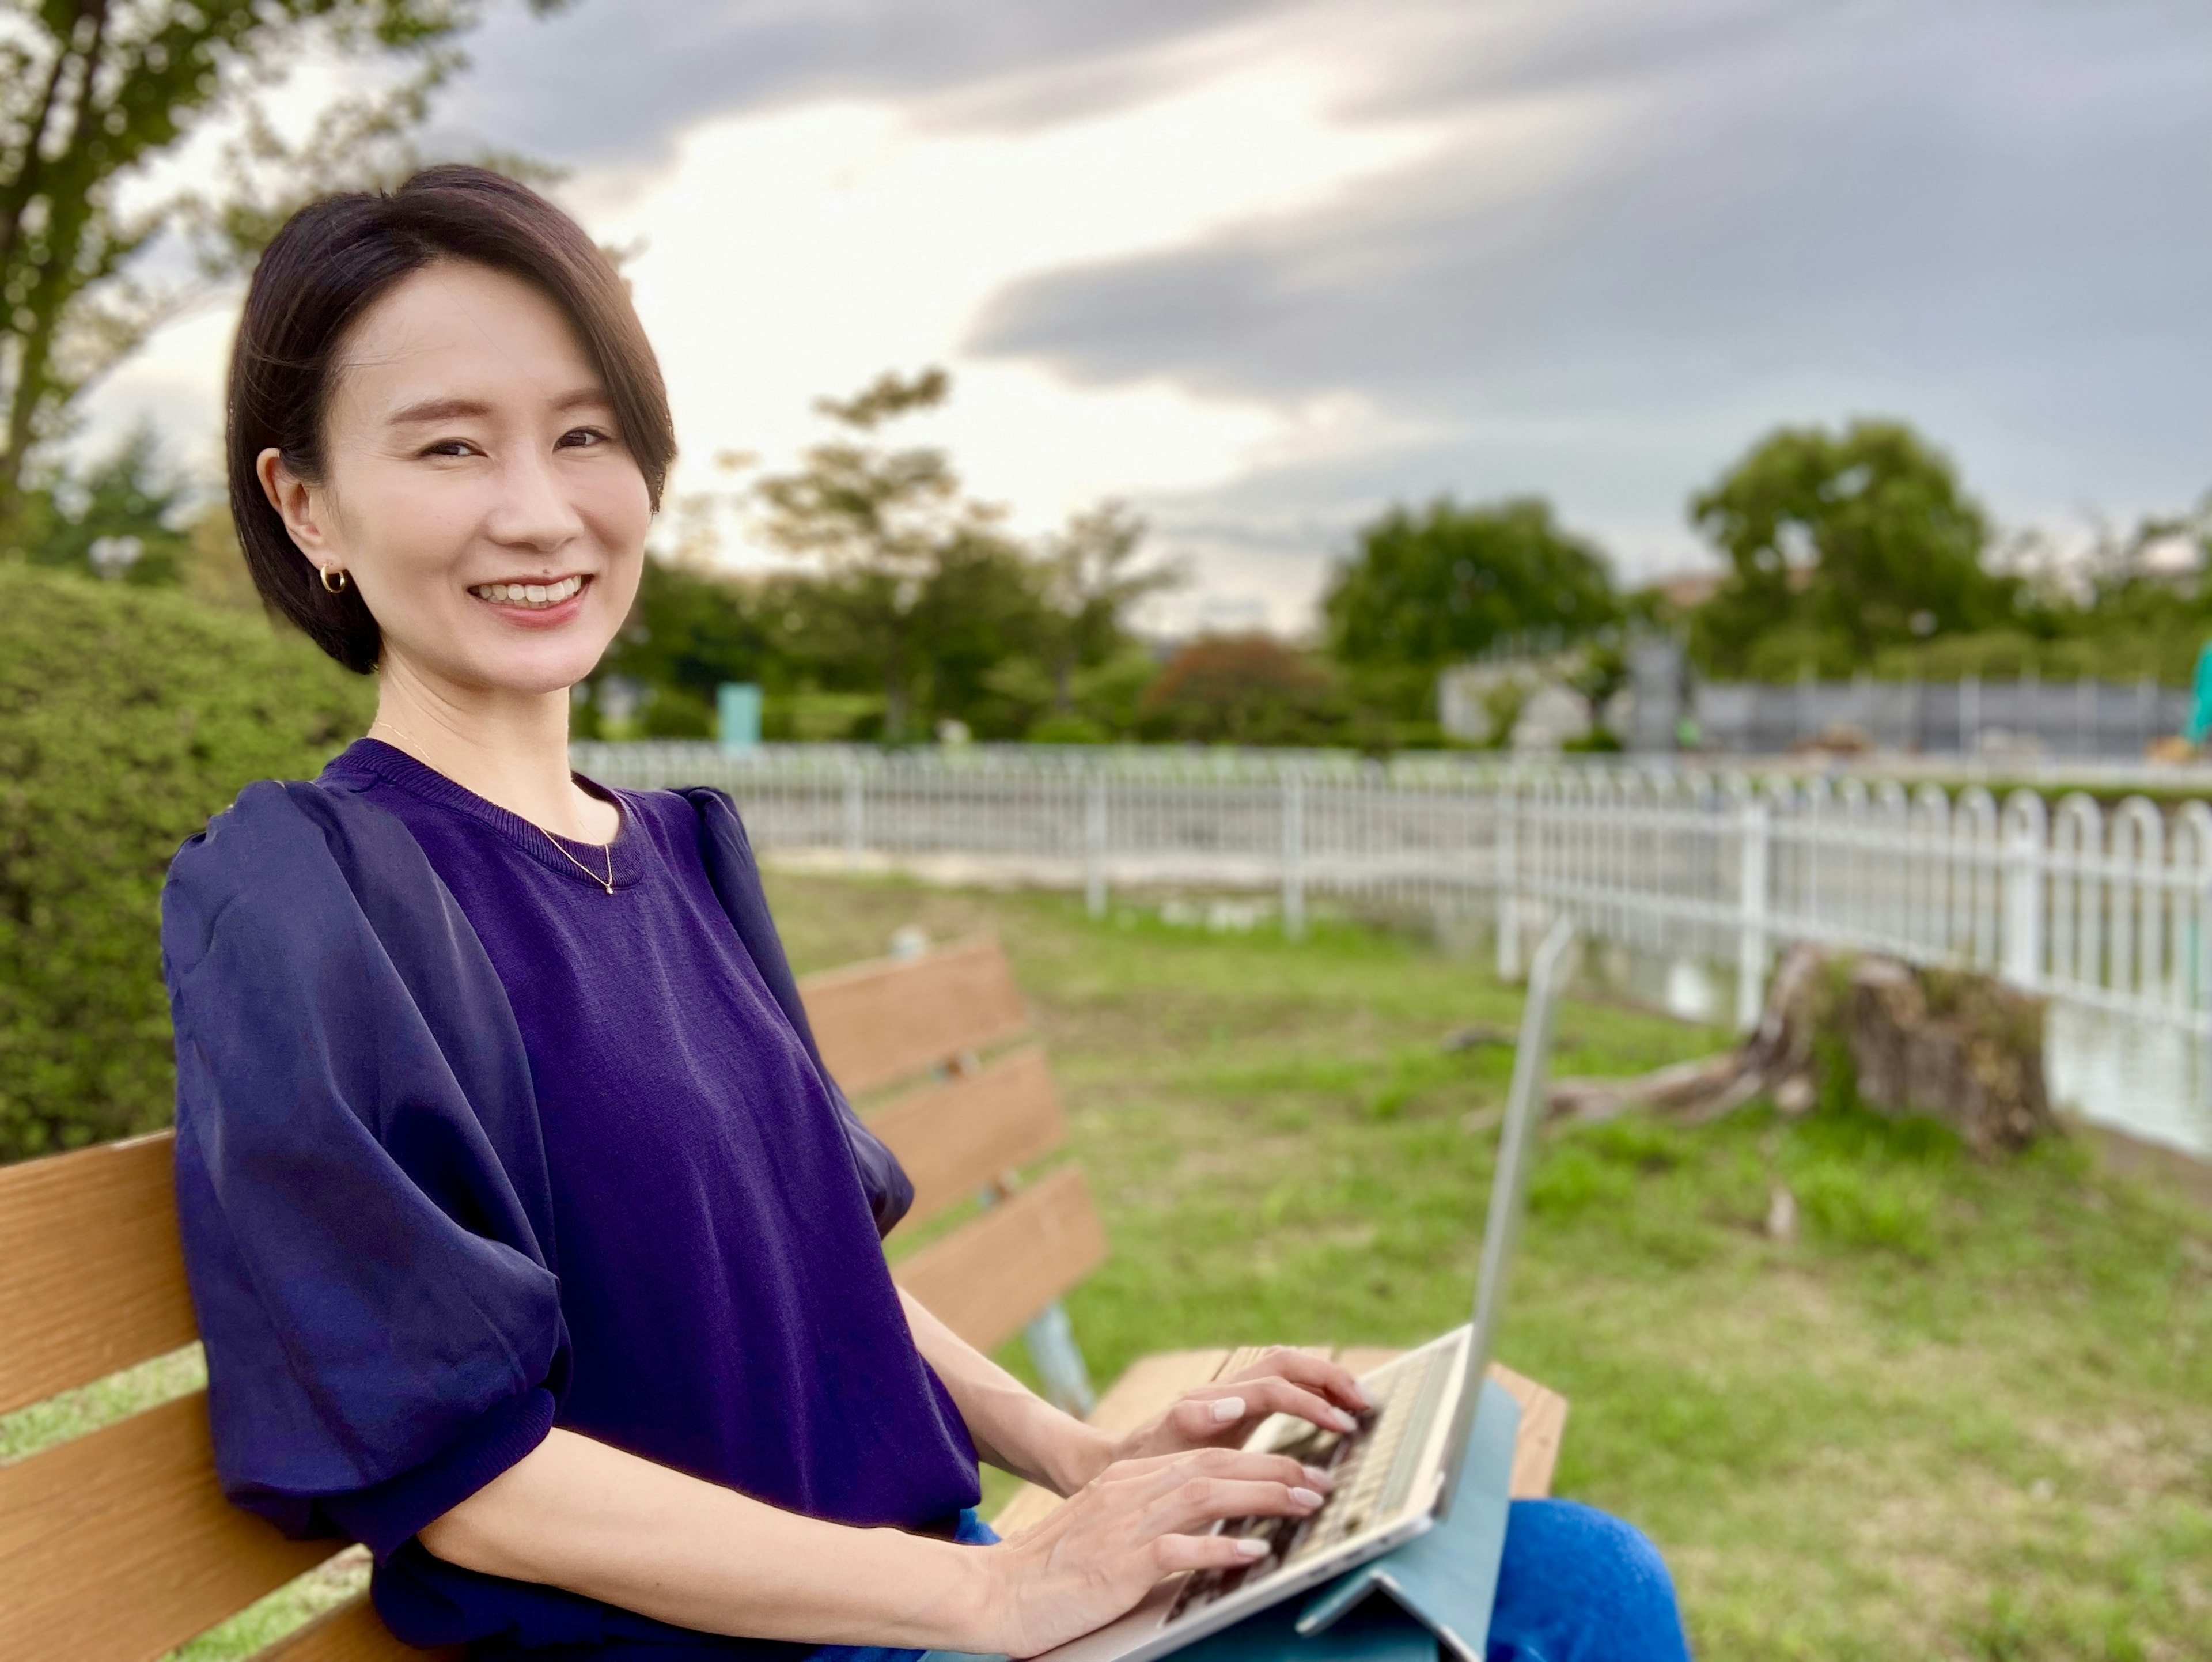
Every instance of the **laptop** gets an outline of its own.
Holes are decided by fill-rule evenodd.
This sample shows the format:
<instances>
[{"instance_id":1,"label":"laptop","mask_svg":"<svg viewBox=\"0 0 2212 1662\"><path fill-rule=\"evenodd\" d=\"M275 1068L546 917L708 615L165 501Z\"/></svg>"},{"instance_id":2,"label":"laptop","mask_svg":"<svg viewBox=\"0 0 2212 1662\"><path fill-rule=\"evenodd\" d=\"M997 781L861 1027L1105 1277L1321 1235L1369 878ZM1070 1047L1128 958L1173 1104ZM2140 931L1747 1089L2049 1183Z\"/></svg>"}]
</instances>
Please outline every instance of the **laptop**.
<instances>
[{"instance_id":1,"label":"laptop","mask_svg":"<svg viewBox=\"0 0 2212 1662\"><path fill-rule=\"evenodd\" d=\"M1248 1439L1247 1449L1283 1453L1330 1470L1336 1482L1324 1505L1304 1519L1250 1518L1224 1521L1217 1531L1263 1539L1271 1550L1251 1565L1183 1573L1162 1581L1135 1609L1113 1622L1046 1653L1038 1662L1140 1662L1168 1653L1304 1591L1321 1586L1427 1531L1448 1513L1499 1320L1542 1111L1555 1004L1569 973L1575 937L1571 923L1561 918L1548 931L1533 960L1487 1215L1473 1321L1370 1372L1360 1381L1374 1403L1351 1433L1336 1434L1283 1415L1270 1417Z\"/></svg>"}]
</instances>

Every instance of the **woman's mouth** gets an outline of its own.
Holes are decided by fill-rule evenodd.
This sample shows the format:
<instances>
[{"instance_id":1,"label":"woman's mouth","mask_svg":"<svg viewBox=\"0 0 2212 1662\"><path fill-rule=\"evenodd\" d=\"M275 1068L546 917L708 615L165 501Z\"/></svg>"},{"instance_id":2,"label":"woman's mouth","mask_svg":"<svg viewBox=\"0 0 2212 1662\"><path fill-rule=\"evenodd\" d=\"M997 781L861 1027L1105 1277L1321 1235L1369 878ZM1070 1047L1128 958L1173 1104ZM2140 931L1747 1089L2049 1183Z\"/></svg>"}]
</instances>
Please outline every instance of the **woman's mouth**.
<instances>
[{"instance_id":1,"label":"woman's mouth","mask_svg":"<svg viewBox=\"0 0 2212 1662\"><path fill-rule=\"evenodd\" d=\"M468 590L472 595L493 604L535 610L549 609L560 606L580 593L587 580L583 575L573 575L548 582L499 582L477 585Z\"/></svg>"}]
</instances>

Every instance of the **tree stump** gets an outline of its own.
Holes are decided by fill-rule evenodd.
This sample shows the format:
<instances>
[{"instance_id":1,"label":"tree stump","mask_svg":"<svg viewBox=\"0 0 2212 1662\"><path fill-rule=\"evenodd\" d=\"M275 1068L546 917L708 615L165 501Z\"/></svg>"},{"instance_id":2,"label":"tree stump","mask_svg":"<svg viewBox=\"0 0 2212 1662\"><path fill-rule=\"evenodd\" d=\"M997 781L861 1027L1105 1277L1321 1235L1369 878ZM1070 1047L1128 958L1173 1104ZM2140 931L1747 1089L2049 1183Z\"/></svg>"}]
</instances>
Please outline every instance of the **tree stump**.
<instances>
[{"instance_id":1,"label":"tree stump","mask_svg":"<svg viewBox=\"0 0 2212 1662\"><path fill-rule=\"evenodd\" d=\"M1973 1151L1984 1156L2022 1148L2057 1128L2045 1090L2043 1049L2044 1011L2042 1001L1983 975L1912 969L1895 959L1867 956L1852 963L1837 1018L1854 1071L1856 1094L1863 1105L1884 1112L1922 1111L1950 1124Z\"/></svg>"},{"instance_id":2,"label":"tree stump","mask_svg":"<svg viewBox=\"0 0 2212 1662\"><path fill-rule=\"evenodd\" d=\"M1765 1097L1790 1115L1808 1111L1820 1097L1819 1074L1846 1066L1851 1094L1876 1112L1927 1114L1952 1126L1972 1151L1985 1157L2020 1148L2058 1129L2044 1084L2042 1002L1983 975L1917 970L1896 959L1875 956L1835 959L1802 943L1789 949L1774 974L1759 1027L1735 1050L1627 1080L1566 1080L1553 1086L1549 1105L1555 1117L1594 1122L1637 1109L1698 1123Z\"/></svg>"}]
</instances>

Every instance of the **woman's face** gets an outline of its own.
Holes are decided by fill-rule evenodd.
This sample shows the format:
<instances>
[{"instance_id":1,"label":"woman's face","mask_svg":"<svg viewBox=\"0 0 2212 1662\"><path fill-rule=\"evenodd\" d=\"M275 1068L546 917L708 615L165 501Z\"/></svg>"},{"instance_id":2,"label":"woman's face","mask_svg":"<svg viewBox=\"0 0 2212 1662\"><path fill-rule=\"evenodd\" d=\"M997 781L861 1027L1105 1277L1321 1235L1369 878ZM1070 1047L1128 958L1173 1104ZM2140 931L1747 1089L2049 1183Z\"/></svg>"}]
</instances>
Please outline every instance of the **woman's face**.
<instances>
[{"instance_id":1,"label":"woman's face","mask_svg":"<svg viewBox=\"0 0 2212 1662\"><path fill-rule=\"evenodd\" d=\"M386 669L400 667L455 689L540 694L570 686L590 673L631 606L652 511L646 482L618 431L602 380L563 312L534 286L485 266L451 260L414 272L382 297L351 329L340 353L325 419L324 478L312 486L293 478L272 449L261 456L261 478L300 547L319 567L343 569L381 628Z\"/></svg>"}]
</instances>

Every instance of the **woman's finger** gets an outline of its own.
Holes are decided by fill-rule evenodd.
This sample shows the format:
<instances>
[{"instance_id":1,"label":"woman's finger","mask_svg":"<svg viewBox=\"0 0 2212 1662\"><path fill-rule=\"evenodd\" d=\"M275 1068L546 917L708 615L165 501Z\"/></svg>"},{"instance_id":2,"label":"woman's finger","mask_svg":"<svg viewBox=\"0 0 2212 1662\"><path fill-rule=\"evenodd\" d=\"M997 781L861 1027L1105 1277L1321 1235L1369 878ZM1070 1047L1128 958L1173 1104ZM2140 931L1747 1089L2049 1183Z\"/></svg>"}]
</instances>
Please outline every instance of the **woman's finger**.
<instances>
[{"instance_id":1,"label":"woman's finger","mask_svg":"<svg viewBox=\"0 0 2212 1662\"><path fill-rule=\"evenodd\" d=\"M1222 1437L1271 1414L1279 1413L1306 1421L1324 1430L1340 1434L1352 1431L1357 1423L1349 1411L1311 1391L1279 1377L1244 1381L1233 1387L1217 1387L1205 1393L1192 1393L1170 1410L1170 1422L1179 1434L1195 1440Z\"/></svg>"},{"instance_id":2,"label":"woman's finger","mask_svg":"<svg viewBox=\"0 0 2212 1662\"><path fill-rule=\"evenodd\" d=\"M1158 1573L1163 1575L1180 1571L1248 1566L1267 1555L1267 1542L1220 1534L1206 1535L1170 1534L1159 1537L1152 1543L1152 1560Z\"/></svg>"},{"instance_id":3,"label":"woman's finger","mask_svg":"<svg viewBox=\"0 0 2212 1662\"><path fill-rule=\"evenodd\" d=\"M1305 1517L1319 1508L1326 1498L1318 1491L1303 1485L1200 1476L1189 1478L1147 1507L1144 1519L1150 1533L1186 1533L1218 1521L1250 1517Z\"/></svg>"},{"instance_id":4,"label":"woman's finger","mask_svg":"<svg viewBox=\"0 0 2212 1662\"><path fill-rule=\"evenodd\" d=\"M1316 1487L1312 1479L1322 1474L1286 1456L1222 1447L1206 1447L1118 1462L1100 1476L1099 1487L1138 1504L1169 1492L1177 1484L1201 1477Z\"/></svg>"},{"instance_id":5,"label":"woman's finger","mask_svg":"<svg viewBox=\"0 0 2212 1662\"><path fill-rule=\"evenodd\" d=\"M1334 1361L1288 1347L1273 1347L1225 1384L1238 1385L1248 1379L1273 1376L1283 1378L1326 1396L1340 1405L1356 1410L1375 1405L1353 1373Z\"/></svg>"}]
</instances>

